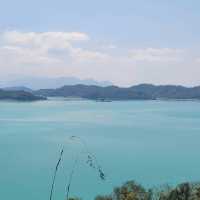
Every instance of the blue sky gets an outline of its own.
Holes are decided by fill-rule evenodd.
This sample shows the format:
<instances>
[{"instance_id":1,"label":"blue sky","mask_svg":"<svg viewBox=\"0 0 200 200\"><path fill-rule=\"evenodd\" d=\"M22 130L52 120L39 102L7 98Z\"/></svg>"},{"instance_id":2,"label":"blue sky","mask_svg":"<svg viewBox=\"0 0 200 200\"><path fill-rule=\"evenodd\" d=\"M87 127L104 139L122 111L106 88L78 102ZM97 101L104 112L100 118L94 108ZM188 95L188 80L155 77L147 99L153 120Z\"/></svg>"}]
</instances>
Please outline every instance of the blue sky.
<instances>
[{"instance_id":1,"label":"blue sky","mask_svg":"<svg viewBox=\"0 0 200 200\"><path fill-rule=\"evenodd\" d=\"M4 61L0 62L1 77L8 78L13 74L17 77L33 75L38 76L76 76L80 78L93 78L99 80L109 80L119 85L129 85L144 82L150 82L158 84L164 84L169 83L174 84L195 85L200 84L200 80L196 74L200 71L200 53L199 49L200 39L200 28L199 24L200 18L200 1L176 0L126 0L122 1L106 0L97 1L81 0L60 0L55 1L45 0L19 0L13 1L9 0L5 1L1 0L0 15L0 57ZM53 33L77 33L84 34L85 38L80 40L77 38L75 42L70 40L67 35L66 41L67 45L61 47L54 43L39 55L35 53L40 51L44 46L37 46L37 49L31 49L36 40L46 40L47 36L50 41L54 39L60 43L64 43L63 35L54 37ZM19 44L17 37L30 38L34 37L34 41L27 43ZM49 59L47 63L43 62L31 63L26 61L30 58L41 60ZM23 51L30 54L23 60L24 55ZM58 63L51 62L51 60L59 60ZM46 34L41 35L41 33L48 33L51 32L50 36ZM21 34L8 34L16 32ZM29 35L34 32L34 36ZM15 57L19 58L15 61ZM61 37L61 40L56 38Z\"/></svg>"}]
</instances>

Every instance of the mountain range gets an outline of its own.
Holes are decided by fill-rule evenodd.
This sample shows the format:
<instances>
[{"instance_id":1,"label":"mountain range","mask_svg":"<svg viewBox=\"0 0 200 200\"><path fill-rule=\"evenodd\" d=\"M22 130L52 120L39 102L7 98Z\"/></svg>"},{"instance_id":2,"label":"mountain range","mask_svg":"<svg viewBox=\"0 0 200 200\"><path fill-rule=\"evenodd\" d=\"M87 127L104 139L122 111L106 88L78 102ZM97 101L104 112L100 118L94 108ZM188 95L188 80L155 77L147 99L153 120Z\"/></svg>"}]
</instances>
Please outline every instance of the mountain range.
<instances>
[{"instance_id":1,"label":"mountain range","mask_svg":"<svg viewBox=\"0 0 200 200\"><path fill-rule=\"evenodd\" d=\"M181 100L192 99L200 99L200 86L196 87L192 87L190 88L181 86L171 85L164 85L158 86L150 84L142 84L130 87L125 88L114 86L106 86L106 87L82 85L77 85L69 86L65 86L55 89L41 89L33 92L34 94L43 96L47 97L49 96L54 97L58 96L65 97L77 97L96 100L101 100L99 99L106 100L104 99L111 100L146 100L167 99L177 99Z\"/></svg>"},{"instance_id":2,"label":"mountain range","mask_svg":"<svg viewBox=\"0 0 200 200\"><path fill-rule=\"evenodd\" d=\"M56 78L40 77L36 77L32 76L34 77L28 77L6 81L0 81L0 87L3 88L8 88L25 87L32 90L45 89L50 88L55 89L61 87L65 85L76 85L78 84L89 85L106 86L113 85L111 82L107 81L97 81L93 79L81 79L74 77L60 77Z\"/></svg>"},{"instance_id":3,"label":"mountain range","mask_svg":"<svg viewBox=\"0 0 200 200\"><path fill-rule=\"evenodd\" d=\"M49 97L70 97L83 98L87 99L104 101L117 100L158 100L156 99L179 100L200 99L200 86L194 87L188 87L172 85L162 85L142 84L130 87L106 86L105 87L94 85L88 85L78 84L76 85L66 85L55 89L51 88L49 89L45 89L33 90L26 87L13 87L5 88L0 90L0 99L4 99L27 100L38 100L45 99Z\"/></svg>"}]
</instances>

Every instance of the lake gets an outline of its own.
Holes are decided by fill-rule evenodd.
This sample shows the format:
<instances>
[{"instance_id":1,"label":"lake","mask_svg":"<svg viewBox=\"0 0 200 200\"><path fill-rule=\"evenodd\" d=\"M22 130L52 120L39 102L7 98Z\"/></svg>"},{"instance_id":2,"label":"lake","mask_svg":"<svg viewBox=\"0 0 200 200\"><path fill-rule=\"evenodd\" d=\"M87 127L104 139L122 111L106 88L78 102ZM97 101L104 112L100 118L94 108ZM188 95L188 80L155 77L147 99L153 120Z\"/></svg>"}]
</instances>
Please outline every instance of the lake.
<instances>
[{"instance_id":1,"label":"lake","mask_svg":"<svg viewBox=\"0 0 200 200\"><path fill-rule=\"evenodd\" d=\"M0 194L2 200L11 200L15 199L26 200L48 200L54 170L62 147L64 146L64 156L58 172L55 187L54 196L54 200L65 199L66 188L74 162L78 155L78 161L74 171L71 187L71 196L77 196L87 200L92 200L96 195L110 193L113 187L120 185L128 180L134 180L142 184L146 187L159 186L157 185L168 183L173 185L185 181L200 181L200 102L196 101L132 101L106 102L84 101L68 101L60 99L53 99L48 101L42 101L29 103L5 102L0 102ZM86 144L90 152L94 154L106 175L106 181L101 181L96 170L89 167L86 162L86 154L84 154L84 146L78 141L72 141L69 139L71 135L79 136Z\"/></svg>"}]
</instances>

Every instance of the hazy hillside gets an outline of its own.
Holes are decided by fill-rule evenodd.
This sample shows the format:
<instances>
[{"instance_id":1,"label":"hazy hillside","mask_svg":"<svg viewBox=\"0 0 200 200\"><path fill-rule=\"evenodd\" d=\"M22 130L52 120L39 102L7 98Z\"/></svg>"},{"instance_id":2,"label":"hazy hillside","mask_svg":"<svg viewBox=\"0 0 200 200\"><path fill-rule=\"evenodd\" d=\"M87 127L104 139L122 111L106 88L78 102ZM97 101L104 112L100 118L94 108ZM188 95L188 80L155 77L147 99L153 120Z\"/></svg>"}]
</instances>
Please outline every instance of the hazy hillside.
<instances>
[{"instance_id":1,"label":"hazy hillside","mask_svg":"<svg viewBox=\"0 0 200 200\"><path fill-rule=\"evenodd\" d=\"M6 88L9 87L24 86L33 90L44 89L51 88L53 89L61 87L64 85L74 85L79 84L90 85L105 86L112 85L112 83L108 81L98 81L91 79L81 79L74 77L60 77L56 78L40 77L28 77L19 79L7 81L1 81L1 83L0 87Z\"/></svg>"},{"instance_id":2,"label":"hazy hillside","mask_svg":"<svg viewBox=\"0 0 200 200\"><path fill-rule=\"evenodd\" d=\"M168 85L164 85L158 86L150 84L142 84L126 88L123 88L115 86L108 86L104 87L93 85L85 85L80 84L76 85L68 85L55 89L48 89L32 90L24 86L20 87L12 87L4 88L1 92L4 96L10 95L16 98L20 98L21 97L27 99L23 95L27 96L27 98L39 98L33 95L48 97L54 97L58 96L63 97L76 97L97 100L144 100L167 99L175 99L179 100L184 99L182 100L193 99L200 99L200 87L195 87L189 88L181 86ZM7 94L4 92L7 91Z\"/></svg>"},{"instance_id":3,"label":"hazy hillside","mask_svg":"<svg viewBox=\"0 0 200 200\"><path fill-rule=\"evenodd\" d=\"M2 88L3 90L10 91L20 91L30 92L34 91L30 89L30 88L22 86L16 86L14 87L8 87Z\"/></svg>"},{"instance_id":4,"label":"hazy hillside","mask_svg":"<svg viewBox=\"0 0 200 200\"><path fill-rule=\"evenodd\" d=\"M149 84L142 84L140 85L134 86L130 88L133 92L141 92L155 99L200 99L200 87L192 87L190 88L181 86L169 85L163 85L157 86Z\"/></svg>"},{"instance_id":5,"label":"hazy hillside","mask_svg":"<svg viewBox=\"0 0 200 200\"><path fill-rule=\"evenodd\" d=\"M10 100L25 101L32 101L41 100L45 100L46 98L39 96L34 95L31 93L23 91L9 91L1 90L0 88L0 100Z\"/></svg>"},{"instance_id":6,"label":"hazy hillside","mask_svg":"<svg viewBox=\"0 0 200 200\"><path fill-rule=\"evenodd\" d=\"M73 97L78 97L90 99L96 99L94 100L103 99L117 100L146 99L150 99L152 98L140 92L132 92L130 89L126 88L121 88L114 86L103 87L95 86L77 85L73 85L75 86L64 86L58 89L45 89L36 91L35 94L46 96L54 96Z\"/></svg>"},{"instance_id":7,"label":"hazy hillside","mask_svg":"<svg viewBox=\"0 0 200 200\"><path fill-rule=\"evenodd\" d=\"M105 87L95 86L80 85L66 86L56 89L43 89L33 92L38 95L49 96L75 97L78 97L90 99L94 99L98 100L98 99L121 100L135 100L140 99L144 100L163 99L200 99L200 87L186 88L188 87L178 86L169 85L163 86L157 86L149 84L143 84L135 86L134 86L127 88L122 88L115 86L109 86Z\"/></svg>"}]
</instances>

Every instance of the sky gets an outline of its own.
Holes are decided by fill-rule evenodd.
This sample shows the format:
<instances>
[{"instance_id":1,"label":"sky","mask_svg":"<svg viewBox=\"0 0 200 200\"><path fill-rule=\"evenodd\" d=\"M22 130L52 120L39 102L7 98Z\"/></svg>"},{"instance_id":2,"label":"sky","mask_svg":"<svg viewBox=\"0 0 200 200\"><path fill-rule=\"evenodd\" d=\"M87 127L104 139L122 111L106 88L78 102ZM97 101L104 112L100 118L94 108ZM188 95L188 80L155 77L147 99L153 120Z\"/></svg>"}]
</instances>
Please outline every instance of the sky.
<instances>
[{"instance_id":1,"label":"sky","mask_svg":"<svg viewBox=\"0 0 200 200\"><path fill-rule=\"evenodd\" d=\"M165 84L173 84L189 86L200 85L200 28L199 24L200 20L200 0L194 0L122 0L44 0L0 0L0 80L11 80L20 78L33 76L46 77L58 77L73 76L82 79L92 78L98 81L110 81L117 85L126 86L142 83Z\"/></svg>"}]
</instances>

